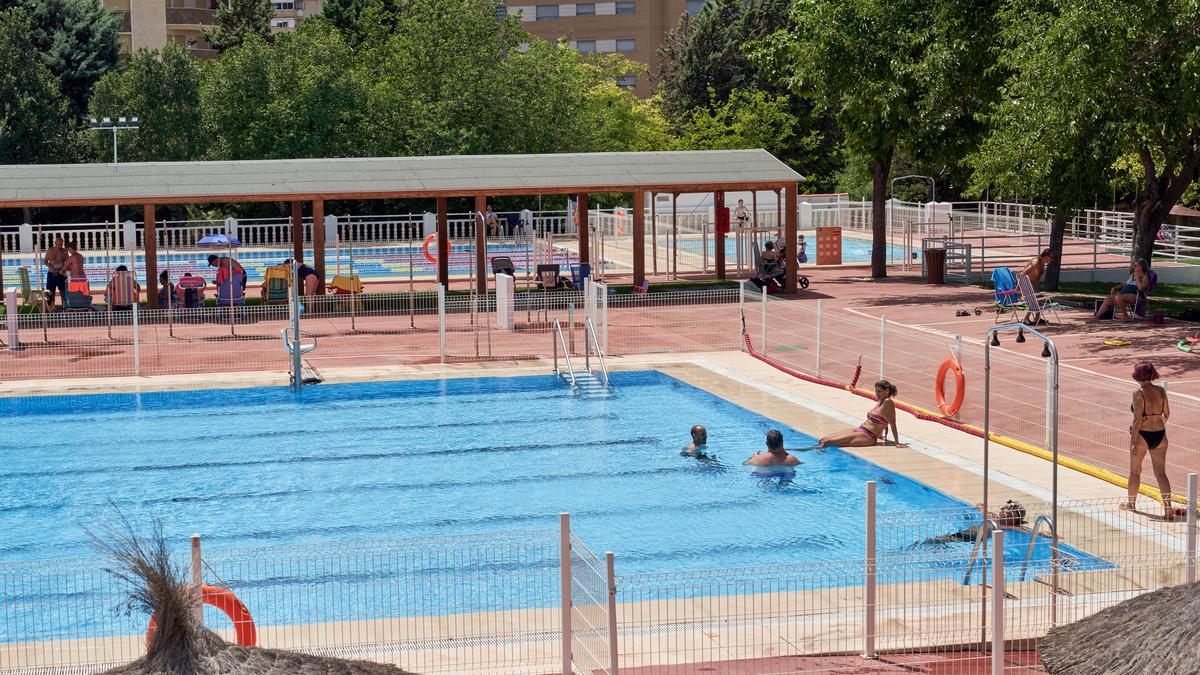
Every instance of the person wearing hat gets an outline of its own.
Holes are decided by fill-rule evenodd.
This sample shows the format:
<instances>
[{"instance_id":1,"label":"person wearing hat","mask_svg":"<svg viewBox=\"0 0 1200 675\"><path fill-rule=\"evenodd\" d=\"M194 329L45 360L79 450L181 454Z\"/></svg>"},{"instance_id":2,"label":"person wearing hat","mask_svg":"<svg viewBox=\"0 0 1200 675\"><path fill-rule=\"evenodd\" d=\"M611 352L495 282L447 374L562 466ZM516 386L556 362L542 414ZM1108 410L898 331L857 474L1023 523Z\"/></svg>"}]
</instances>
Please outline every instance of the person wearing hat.
<instances>
[{"instance_id":1,"label":"person wearing hat","mask_svg":"<svg viewBox=\"0 0 1200 675\"><path fill-rule=\"evenodd\" d=\"M1044 274L1047 266L1053 260L1055 256L1051 249L1047 248L1042 251L1038 256L1030 260L1021 273L1028 277L1035 290L1039 286L1040 280Z\"/></svg>"},{"instance_id":2,"label":"person wearing hat","mask_svg":"<svg viewBox=\"0 0 1200 675\"><path fill-rule=\"evenodd\" d=\"M246 283L246 276L244 268L238 262L227 256L208 255L207 260L209 266L218 268L215 282L218 287L228 276L231 271L242 274L242 290L244 294Z\"/></svg>"}]
</instances>

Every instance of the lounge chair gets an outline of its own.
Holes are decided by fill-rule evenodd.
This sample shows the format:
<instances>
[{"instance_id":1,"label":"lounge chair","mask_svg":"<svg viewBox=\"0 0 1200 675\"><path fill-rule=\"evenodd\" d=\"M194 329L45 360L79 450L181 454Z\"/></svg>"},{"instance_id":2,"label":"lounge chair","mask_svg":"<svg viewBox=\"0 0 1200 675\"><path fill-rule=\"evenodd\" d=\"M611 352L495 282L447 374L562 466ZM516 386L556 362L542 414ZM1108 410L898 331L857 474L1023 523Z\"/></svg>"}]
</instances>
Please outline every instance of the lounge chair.
<instances>
[{"instance_id":1,"label":"lounge chair","mask_svg":"<svg viewBox=\"0 0 1200 675\"><path fill-rule=\"evenodd\" d=\"M1007 267L993 269L992 278L994 289L994 299L991 305L975 307L977 315L985 310L991 310L995 312L994 323L999 323L1004 314L1025 309L1021 290L1018 286L1015 274Z\"/></svg>"},{"instance_id":2,"label":"lounge chair","mask_svg":"<svg viewBox=\"0 0 1200 675\"><path fill-rule=\"evenodd\" d=\"M1147 271L1149 282L1147 287L1144 291L1140 289L1137 294L1137 298L1133 306L1133 312L1135 316L1145 319L1148 318L1148 303L1149 295L1153 293L1157 290L1158 279L1157 274L1154 270Z\"/></svg>"},{"instance_id":3,"label":"lounge chair","mask_svg":"<svg viewBox=\"0 0 1200 675\"><path fill-rule=\"evenodd\" d=\"M536 269L536 276L538 288L545 290L556 290L566 287L566 282L562 277L560 271L560 266L557 264L539 264Z\"/></svg>"},{"instance_id":4,"label":"lounge chair","mask_svg":"<svg viewBox=\"0 0 1200 675\"><path fill-rule=\"evenodd\" d=\"M244 290L244 272L234 271L217 284L217 305L225 307L233 306L243 306L245 303Z\"/></svg>"},{"instance_id":5,"label":"lounge chair","mask_svg":"<svg viewBox=\"0 0 1200 675\"><path fill-rule=\"evenodd\" d=\"M204 306L205 294L205 289L208 283L201 277L188 274L180 278L176 285L176 290L180 305L185 308L196 308Z\"/></svg>"},{"instance_id":6,"label":"lounge chair","mask_svg":"<svg viewBox=\"0 0 1200 675\"><path fill-rule=\"evenodd\" d=\"M1048 296L1037 293L1028 277L1019 273L1016 277L1025 307L1024 323L1035 326L1045 321L1045 315L1048 311L1053 313L1057 323L1062 323L1057 311L1066 307L1058 303Z\"/></svg>"},{"instance_id":7,"label":"lounge chair","mask_svg":"<svg viewBox=\"0 0 1200 675\"><path fill-rule=\"evenodd\" d=\"M591 276L591 266L581 264L570 266L571 280L571 287L576 288L583 288L585 280Z\"/></svg>"},{"instance_id":8,"label":"lounge chair","mask_svg":"<svg viewBox=\"0 0 1200 675\"><path fill-rule=\"evenodd\" d=\"M132 272L125 270L115 272L109 280L105 295L106 303L109 311L120 310L128 310L140 301L140 288Z\"/></svg>"},{"instance_id":9,"label":"lounge chair","mask_svg":"<svg viewBox=\"0 0 1200 675\"><path fill-rule=\"evenodd\" d=\"M759 289L769 293L773 290L777 291L783 288L782 274L778 261L769 261L763 259L758 245L755 241L752 245L753 260L757 276L752 280Z\"/></svg>"},{"instance_id":10,"label":"lounge chair","mask_svg":"<svg viewBox=\"0 0 1200 675\"><path fill-rule=\"evenodd\" d=\"M279 304L286 303L288 299L291 276L290 265L275 265L267 268L264 273L263 292L262 297L264 302L268 304Z\"/></svg>"},{"instance_id":11,"label":"lounge chair","mask_svg":"<svg viewBox=\"0 0 1200 675\"><path fill-rule=\"evenodd\" d=\"M80 280L72 280L68 282L67 293L64 300L64 309L72 311L91 311L93 308L93 297L91 293L89 281L82 279Z\"/></svg>"},{"instance_id":12,"label":"lounge chair","mask_svg":"<svg viewBox=\"0 0 1200 675\"><path fill-rule=\"evenodd\" d=\"M339 296L350 296L349 300L353 302L353 307L357 312L362 310L362 296L364 289L363 283L358 275L335 275L327 285L327 292L332 295ZM348 311L351 307L350 302L339 302L340 311Z\"/></svg>"},{"instance_id":13,"label":"lounge chair","mask_svg":"<svg viewBox=\"0 0 1200 675\"><path fill-rule=\"evenodd\" d=\"M20 267L18 271L21 285L22 301L18 307L18 311L34 311L40 309L44 299L44 295L35 291L32 286L30 276L30 270L26 267Z\"/></svg>"}]
</instances>

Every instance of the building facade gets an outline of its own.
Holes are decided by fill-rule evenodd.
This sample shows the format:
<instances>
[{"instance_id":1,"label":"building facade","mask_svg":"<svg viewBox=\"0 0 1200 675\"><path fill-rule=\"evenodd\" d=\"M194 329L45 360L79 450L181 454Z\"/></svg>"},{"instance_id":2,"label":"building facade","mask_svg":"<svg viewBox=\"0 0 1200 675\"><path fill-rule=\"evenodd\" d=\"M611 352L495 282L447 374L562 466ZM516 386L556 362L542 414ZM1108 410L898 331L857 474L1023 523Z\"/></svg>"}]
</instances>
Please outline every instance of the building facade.
<instances>
[{"instance_id":1,"label":"building facade","mask_svg":"<svg viewBox=\"0 0 1200 675\"><path fill-rule=\"evenodd\" d=\"M213 58L218 55L203 36L203 30L215 24L215 13L220 0L104 0L104 5L122 18L121 38L123 54L129 54L141 48L160 49L169 39L186 48L197 58ZM276 15L272 21L272 30L276 32L293 30L306 18L320 13L324 0L271 0Z\"/></svg>"},{"instance_id":2,"label":"building facade","mask_svg":"<svg viewBox=\"0 0 1200 675\"><path fill-rule=\"evenodd\" d=\"M534 35L547 40L567 39L574 48L586 53L614 52L649 66L648 72L640 76L629 75L620 83L631 88L641 97L652 95L655 86L654 75L658 62L657 51L667 33L677 25L682 14L697 15L707 0L622 0L605 2L569 3L555 3L536 0L505 0L503 10L510 15L519 15L524 28Z\"/></svg>"}]
</instances>

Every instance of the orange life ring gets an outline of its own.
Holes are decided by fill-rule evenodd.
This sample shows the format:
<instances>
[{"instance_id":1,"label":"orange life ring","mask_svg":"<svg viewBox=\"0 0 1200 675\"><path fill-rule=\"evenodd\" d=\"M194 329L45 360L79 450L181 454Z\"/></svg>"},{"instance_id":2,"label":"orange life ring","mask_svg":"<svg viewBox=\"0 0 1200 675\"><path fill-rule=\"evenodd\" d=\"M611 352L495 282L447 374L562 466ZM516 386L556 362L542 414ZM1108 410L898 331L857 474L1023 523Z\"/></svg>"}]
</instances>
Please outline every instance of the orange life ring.
<instances>
[{"instance_id":1,"label":"orange life ring","mask_svg":"<svg viewBox=\"0 0 1200 675\"><path fill-rule=\"evenodd\" d=\"M965 396L965 379L963 371L955 359L948 356L942 361L936 376L935 395L938 409L946 417L952 417L958 413L962 406ZM954 373L956 389L954 401L947 403L944 390L945 377L952 369Z\"/></svg>"},{"instance_id":2,"label":"orange life ring","mask_svg":"<svg viewBox=\"0 0 1200 675\"><path fill-rule=\"evenodd\" d=\"M430 246L436 242L437 234L434 233L427 236L424 240L422 246L422 252L425 259L431 264L437 264L437 260L430 252ZM452 249L452 245L447 240L447 248L446 255L448 256Z\"/></svg>"},{"instance_id":3,"label":"orange life ring","mask_svg":"<svg viewBox=\"0 0 1200 675\"><path fill-rule=\"evenodd\" d=\"M234 624L236 643L241 646L253 647L256 643L256 629L251 615L243 603L230 591L222 587L202 585L202 602L215 607L225 613ZM146 638L147 648L151 643L152 637L156 629L156 619L152 616L149 623Z\"/></svg>"}]
</instances>

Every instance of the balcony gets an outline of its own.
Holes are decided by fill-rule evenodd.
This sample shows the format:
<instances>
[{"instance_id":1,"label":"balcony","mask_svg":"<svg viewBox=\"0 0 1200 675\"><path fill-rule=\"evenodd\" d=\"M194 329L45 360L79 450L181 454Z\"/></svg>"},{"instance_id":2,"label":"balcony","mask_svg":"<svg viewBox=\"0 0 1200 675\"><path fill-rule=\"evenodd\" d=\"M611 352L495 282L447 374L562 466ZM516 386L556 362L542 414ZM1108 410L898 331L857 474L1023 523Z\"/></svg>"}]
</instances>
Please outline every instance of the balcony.
<instances>
[{"instance_id":1,"label":"balcony","mask_svg":"<svg viewBox=\"0 0 1200 675\"><path fill-rule=\"evenodd\" d=\"M216 21L215 18L215 10L210 9L190 8L166 8L166 23L169 25L214 25Z\"/></svg>"}]
</instances>

